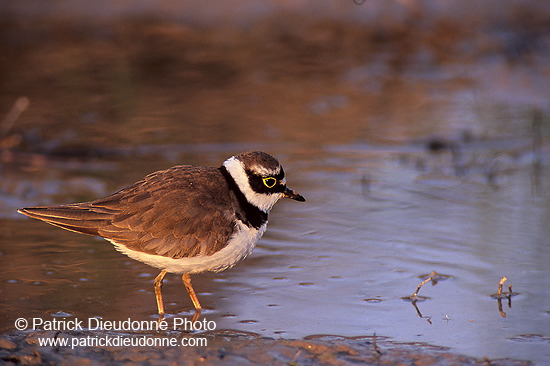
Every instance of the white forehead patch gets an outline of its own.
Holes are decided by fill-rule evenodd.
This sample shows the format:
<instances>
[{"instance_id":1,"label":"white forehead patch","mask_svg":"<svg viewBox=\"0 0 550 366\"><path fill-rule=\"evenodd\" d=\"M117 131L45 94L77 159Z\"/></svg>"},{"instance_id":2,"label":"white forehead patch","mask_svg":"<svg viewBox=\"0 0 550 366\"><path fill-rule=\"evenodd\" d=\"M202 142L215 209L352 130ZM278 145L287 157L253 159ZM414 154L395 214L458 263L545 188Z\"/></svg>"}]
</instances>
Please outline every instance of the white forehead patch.
<instances>
[{"instance_id":1,"label":"white forehead patch","mask_svg":"<svg viewBox=\"0 0 550 366\"><path fill-rule=\"evenodd\" d=\"M253 172L262 176L267 176L276 175L280 173L281 169L280 164L274 172L273 170L266 168L267 167L260 165L256 164L250 167L250 168Z\"/></svg>"}]
</instances>

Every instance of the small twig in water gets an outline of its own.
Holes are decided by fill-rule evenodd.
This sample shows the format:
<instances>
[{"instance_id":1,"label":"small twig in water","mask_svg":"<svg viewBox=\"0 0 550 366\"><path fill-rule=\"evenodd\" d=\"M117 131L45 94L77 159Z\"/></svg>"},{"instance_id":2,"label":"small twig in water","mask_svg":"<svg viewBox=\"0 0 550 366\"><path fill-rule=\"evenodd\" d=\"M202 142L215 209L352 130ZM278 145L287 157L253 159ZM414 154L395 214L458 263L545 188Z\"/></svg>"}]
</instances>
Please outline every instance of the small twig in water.
<instances>
[{"instance_id":1,"label":"small twig in water","mask_svg":"<svg viewBox=\"0 0 550 366\"><path fill-rule=\"evenodd\" d=\"M503 276L499 282L498 290L497 293L497 297L499 297L499 299L502 295L502 289L503 285L507 280L506 276Z\"/></svg>"},{"instance_id":2,"label":"small twig in water","mask_svg":"<svg viewBox=\"0 0 550 366\"><path fill-rule=\"evenodd\" d=\"M430 298L428 297L418 296L420 289L427 283L431 281L434 286L438 281L438 280L442 280L450 278L450 276L440 274L434 271L432 271L417 287L415 292L411 296L402 297L402 299L406 300L411 302L417 313L420 318L427 319L428 323L432 324L430 316L423 316L416 304L418 301L422 301ZM420 276L421 279L424 275Z\"/></svg>"},{"instance_id":3,"label":"small twig in water","mask_svg":"<svg viewBox=\"0 0 550 366\"><path fill-rule=\"evenodd\" d=\"M517 295L517 294L513 293L511 284L508 284L508 292L504 292L502 291L504 283L507 281L507 277L505 276L500 279L498 287L497 293L490 296L497 299L498 310L500 314L502 317L506 317L506 313L504 312L502 304L502 299L507 297L508 301L508 307L511 308L511 297Z\"/></svg>"},{"instance_id":4,"label":"small twig in water","mask_svg":"<svg viewBox=\"0 0 550 366\"><path fill-rule=\"evenodd\" d=\"M377 338L376 333L374 333L372 339L373 348L376 353L378 356L382 355L382 353L378 347L377 342Z\"/></svg>"},{"instance_id":5,"label":"small twig in water","mask_svg":"<svg viewBox=\"0 0 550 366\"><path fill-rule=\"evenodd\" d=\"M435 271L432 271L428 277L423 281L419 284L415 292L411 296L412 298L416 298L419 291L422 287L423 285L432 280L432 279L436 273Z\"/></svg>"},{"instance_id":6,"label":"small twig in water","mask_svg":"<svg viewBox=\"0 0 550 366\"><path fill-rule=\"evenodd\" d=\"M434 271L431 271L431 272L425 280L424 280L418 285L416 290L412 295L401 298L407 300L414 302L418 301L420 299L427 299L424 297L420 297L419 298L418 293L423 286L427 283L431 281L432 281L433 284L437 283L437 280L443 278L447 278L450 276L442 275L441 275Z\"/></svg>"}]
</instances>

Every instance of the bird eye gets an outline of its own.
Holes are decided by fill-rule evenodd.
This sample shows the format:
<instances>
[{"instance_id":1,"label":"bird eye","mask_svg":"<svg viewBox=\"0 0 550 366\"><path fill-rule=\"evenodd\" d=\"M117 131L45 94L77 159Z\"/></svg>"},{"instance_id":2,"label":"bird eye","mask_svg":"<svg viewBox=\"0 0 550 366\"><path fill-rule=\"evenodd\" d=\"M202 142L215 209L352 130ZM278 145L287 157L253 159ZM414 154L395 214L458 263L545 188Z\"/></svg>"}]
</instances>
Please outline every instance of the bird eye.
<instances>
[{"instance_id":1,"label":"bird eye","mask_svg":"<svg viewBox=\"0 0 550 366\"><path fill-rule=\"evenodd\" d=\"M277 181L274 177L265 177L267 178L263 178L263 182L266 187L268 188L272 188L276 185Z\"/></svg>"}]
</instances>

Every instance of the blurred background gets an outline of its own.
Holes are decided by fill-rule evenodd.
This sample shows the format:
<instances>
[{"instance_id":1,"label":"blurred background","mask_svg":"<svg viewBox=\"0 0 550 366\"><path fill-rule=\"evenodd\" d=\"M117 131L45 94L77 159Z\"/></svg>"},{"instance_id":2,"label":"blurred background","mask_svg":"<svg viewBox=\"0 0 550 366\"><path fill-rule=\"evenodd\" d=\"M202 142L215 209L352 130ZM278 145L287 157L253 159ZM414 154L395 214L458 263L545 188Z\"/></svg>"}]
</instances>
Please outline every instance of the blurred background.
<instances>
[{"instance_id":1,"label":"blurred background","mask_svg":"<svg viewBox=\"0 0 550 366\"><path fill-rule=\"evenodd\" d=\"M0 330L13 329L13 320L20 316L95 316L138 319L156 316L152 284L156 271L116 253L108 243L29 221L16 213L19 207L90 200L112 193L151 172L178 164L218 165L229 156L245 150L260 149L276 155L286 168L288 184L307 198L307 204L281 203L272 211L269 230L251 257L227 272L199 276L193 281L210 318L220 326L271 336L291 338L321 333L349 336L377 335L401 342L427 342L477 356L516 357L550 363L550 267L550 138L550 2L521 0L416 0L263 1L241 0L229 2L157 1L4 0L0 4L0 255ZM168 312L186 315L192 308L177 277L167 280ZM431 298L413 306L404 300L433 269L443 275L435 286L426 285L421 294ZM492 295L505 274L516 292L500 311Z\"/></svg>"}]
</instances>

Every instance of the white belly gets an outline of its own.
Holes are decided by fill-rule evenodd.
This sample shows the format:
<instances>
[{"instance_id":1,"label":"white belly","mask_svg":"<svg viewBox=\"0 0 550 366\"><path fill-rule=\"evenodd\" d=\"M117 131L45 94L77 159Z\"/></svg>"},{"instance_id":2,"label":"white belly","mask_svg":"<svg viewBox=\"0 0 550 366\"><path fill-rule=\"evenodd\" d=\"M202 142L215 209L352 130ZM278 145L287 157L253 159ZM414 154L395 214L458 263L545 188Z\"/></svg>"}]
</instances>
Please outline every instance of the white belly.
<instances>
[{"instance_id":1,"label":"white belly","mask_svg":"<svg viewBox=\"0 0 550 366\"><path fill-rule=\"evenodd\" d=\"M238 220L236 230L225 247L221 250L209 256L199 256L175 259L170 257L148 254L133 250L111 241L117 250L131 258L147 264L150 266L164 270L170 273L181 274L190 274L208 271L218 272L231 267L250 254L258 241L264 233L267 226L267 222L262 225L259 229L250 228Z\"/></svg>"}]
</instances>

